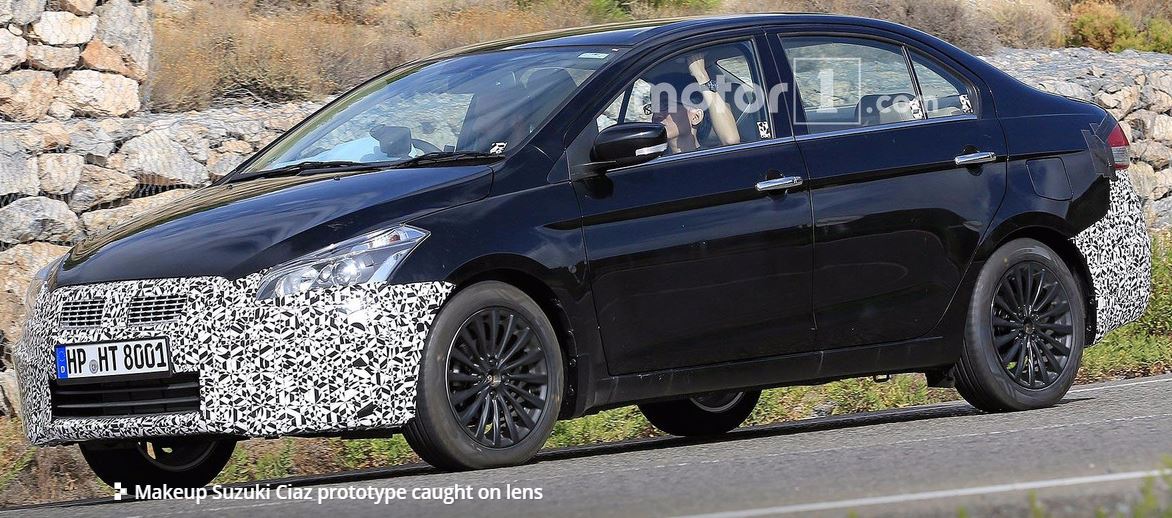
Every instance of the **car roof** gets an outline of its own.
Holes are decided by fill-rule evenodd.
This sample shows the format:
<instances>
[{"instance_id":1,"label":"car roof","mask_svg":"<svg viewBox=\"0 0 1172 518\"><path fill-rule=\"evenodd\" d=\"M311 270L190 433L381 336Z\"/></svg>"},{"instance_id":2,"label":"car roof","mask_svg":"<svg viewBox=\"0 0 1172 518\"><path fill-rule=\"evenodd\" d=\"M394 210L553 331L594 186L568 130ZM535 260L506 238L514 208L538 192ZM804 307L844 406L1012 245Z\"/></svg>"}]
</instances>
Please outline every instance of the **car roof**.
<instances>
[{"instance_id":1,"label":"car roof","mask_svg":"<svg viewBox=\"0 0 1172 518\"><path fill-rule=\"evenodd\" d=\"M875 27L906 34L919 32L897 24L873 19L840 15L803 13L765 13L647 20L606 24L549 31L492 41L449 50L432 57L437 58L494 50L570 46L600 46L633 47L647 45L655 45L692 34L757 25L771 25L787 23L831 23Z\"/></svg>"},{"instance_id":2,"label":"car roof","mask_svg":"<svg viewBox=\"0 0 1172 518\"><path fill-rule=\"evenodd\" d=\"M875 29L900 35L918 41L947 55L987 81L995 79L1001 84L1018 83L989 63L962 50L939 38L913 28L878 19L829 14L799 13L762 13L663 19L615 23L542 32L452 49L420 60L415 63L475 53L499 50L575 46L599 46L649 48L669 44L676 40L715 31L751 27L761 27L799 24L853 26L860 29Z\"/></svg>"}]
</instances>

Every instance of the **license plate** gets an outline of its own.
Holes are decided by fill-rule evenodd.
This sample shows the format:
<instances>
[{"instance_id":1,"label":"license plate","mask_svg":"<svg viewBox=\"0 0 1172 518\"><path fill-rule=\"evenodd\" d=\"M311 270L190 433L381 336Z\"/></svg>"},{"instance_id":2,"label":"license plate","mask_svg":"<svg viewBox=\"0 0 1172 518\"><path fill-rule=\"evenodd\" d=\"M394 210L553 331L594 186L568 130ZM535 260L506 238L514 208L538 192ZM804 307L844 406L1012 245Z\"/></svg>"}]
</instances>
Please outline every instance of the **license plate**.
<instances>
[{"instance_id":1,"label":"license plate","mask_svg":"<svg viewBox=\"0 0 1172 518\"><path fill-rule=\"evenodd\" d=\"M170 372L170 357L168 343L164 337L131 341L78 344L63 344L56 347L56 367L57 379L62 380L133 375Z\"/></svg>"}]
</instances>

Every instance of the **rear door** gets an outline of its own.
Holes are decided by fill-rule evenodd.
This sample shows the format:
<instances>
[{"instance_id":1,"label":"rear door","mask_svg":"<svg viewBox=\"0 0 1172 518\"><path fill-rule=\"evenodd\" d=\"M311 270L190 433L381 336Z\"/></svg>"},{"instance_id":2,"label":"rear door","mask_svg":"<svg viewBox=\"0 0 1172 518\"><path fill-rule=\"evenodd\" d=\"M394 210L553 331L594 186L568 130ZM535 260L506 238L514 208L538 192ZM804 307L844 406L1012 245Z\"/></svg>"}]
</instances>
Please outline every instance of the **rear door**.
<instances>
[{"instance_id":1,"label":"rear door","mask_svg":"<svg viewBox=\"0 0 1172 518\"><path fill-rule=\"evenodd\" d=\"M787 125L776 128L761 87L753 96L753 86L764 84L761 54L772 60L761 30L752 35L693 46L665 57L630 79L593 126L576 139L570 150L588 148L598 130L615 123L653 120L652 85L688 75L696 55L702 57L709 76L722 88L735 122L734 135L721 135L703 120L709 112L693 118L699 150L672 143L669 154L644 164L614 170L595 180L574 182L581 209L595 302L609 369L613 375L734 361L813 349L813 326L810 302L812 254L810 200L804 188L759 191L756 184L785 177L805 180L805 170ZM738 104L736 98L759 99L758 106ZM589 159L579 152L577 162Z\"/></svg>"},{"instance_id":2,"label":"rear door","mask_svg":"<svg viewBox=\"0 0 1172 518\"><path fill-rule=\"evenodd\" d=\"M1004 195L1006 146L1001 128L993 113L992 98L976 77L955 67L942 55L908 42L876 35L811 33L794 31L777 33L771 39L782 57L778 65L794 80L789 101L795 117L793 130L810 175L809 187L814 216L813 309L818 328L816 342L823 349L908 340L927 334L938 322L951 301L981 237Z\"/></svg>"}]
</instances>

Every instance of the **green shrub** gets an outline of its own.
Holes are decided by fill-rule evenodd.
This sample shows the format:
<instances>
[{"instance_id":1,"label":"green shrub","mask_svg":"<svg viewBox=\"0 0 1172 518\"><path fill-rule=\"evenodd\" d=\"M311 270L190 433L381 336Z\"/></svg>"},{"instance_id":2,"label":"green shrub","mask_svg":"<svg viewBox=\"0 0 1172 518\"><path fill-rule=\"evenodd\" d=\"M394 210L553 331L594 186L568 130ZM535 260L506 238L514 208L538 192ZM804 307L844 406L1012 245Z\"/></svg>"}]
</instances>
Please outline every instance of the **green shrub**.
<instances>
[{"instance_id":1,"label":"green shrub","mask_svg":"<svg viewBox=\"0 0 1172 518\"><path fill-rule=\"evenodd\" d=\"M1132 49L1168 53L1172 53L1172 23L1164 19L1151 19L1144 30L1132 36L1116 42L1114 50Z\"/></svg>"},{"instance_id":2,"label":"green shrub","mask_svg":"<svg viewBox=\"0 0 1172 518\"><path fill-rule=\"evenodd\" d=\"M1168 337L1172 337L1172 234L1166 233L1158 233L1152 237L1152 293L1147 310L1141 319L1135 324L1144 335Z\"/></svg>"},{"instance_id":3,"label":"green shrub","mask_svg":"<svg viewBox=\"0 0 1172 518\"><path fill-rule=\"evenodd\" d=\"M1071 9L1071 24L1067 43L1072 46L1089 47L1105 51L1116 50L1116 42L1125 41L1135 37L1138 32L1132 22L1119 11L1115 5L1093 0L1075 4Z\"/></svg>"},{"instance_id":4,"label":"green shrub","mask_svg":"<svg viewBox=\"0 0 1172 518\"><path fill-rule=\"evenodd\" d=\"M587 13L592 17L597 19L612 20L619 20L628 19L630 16L629 12L624 8L624 3L617 0L589 0L586 7Z\"/></svg>"}]
</instances>

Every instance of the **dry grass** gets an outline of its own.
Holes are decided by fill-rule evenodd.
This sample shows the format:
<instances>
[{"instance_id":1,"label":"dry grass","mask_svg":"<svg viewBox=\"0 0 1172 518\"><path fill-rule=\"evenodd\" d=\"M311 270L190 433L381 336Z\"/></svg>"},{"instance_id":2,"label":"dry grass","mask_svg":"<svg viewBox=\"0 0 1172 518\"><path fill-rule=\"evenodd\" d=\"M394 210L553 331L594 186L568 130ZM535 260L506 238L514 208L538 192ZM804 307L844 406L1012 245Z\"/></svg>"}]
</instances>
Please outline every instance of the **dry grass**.
<instances>
[{"instance_id":1,"label":"dry grass","mask_svg":"<svg viewBox=\"0 0 1172 518\"><path fill-rule=\"evenodd\" d=\"M968 0L567 0L425 0L414 2L380 0L191 0L156 4L156 49L149 91L149 107L161 112L204 108L223 98L239 97L277 101L311 98L342 91L403 61L462 45L545 30L625 20L719 13L764 12L827 12L885 19L919 28L974 53L989 53L999 45L1015 47L1049 47L1066 43L1110 50L1128 47L1162 50L1172 45L1166 21L1172 14L1172 4L1165 0L989 0L975 3Z\"/></svg>"},{"instance_id":2,"label":"dry grass","mask_svg":"<svg viewBox=\"0 0 1172 518\"><path fill-rule=\"evenodd\" d=\"M160 12L155 19L155 59L151 75L149 104L153 110L172 111L205 108L218 98L238 96L257 97L272 101L303 99L344 89L421 53L418 40L404 28L359 24L336 13L310 10L289 12L278 16L265 16L244 3L197 4L182 12Z\"/></svg>"},{"instance_id":3,"label":"dry grass","mask_svg":"<svg viewBox=\"0 0 1172 518\"><path fill-rule=\"evenodd\" d=\"M432 0L417 2L318 0L218 0L175 5L156 4L156 47L149 91L149 106L156 111L175 111L204 108L222 98L241 97L278 101L311 98L344 90L401 62L458 46L550 29L634 19L657 18L715 13L782 11L834 12L884 18L928 31L974 52L989 52L997 42L991 28L965 0L568 0Z\"/></svg>"},{"instance_id":4,"label":"dry grass","mask_svg":"<svg viewBox=\"0 0 1172 518\"><path fill-rule=\"evenodd\" d=\"M220 98L242 97L276 101L311 98L347 89L402 62L458 46L556 28L612 21L616 15L598 7L596 0L542 1L524 4L506 0L437 0L418 2L400 2L308 0L223 0L207 3L191 3L180 9L157 4L155 21L156 47L149 91L149 106L156 111L176 111L205 108Z\"/></svg>"},{"instance_id":5,"label":"dry grass","mask_svg":"<svg viewBox=\"0 0 1172 518\"><path fill-rule=\"evenodd\" d=\"M980 8L994 23L994 32L1002 45L1017 48L1034 48L1059 46L1065 38L1067 22L1065 14L1053 2L1046 0L992 0L981 4Z\"/></svg>"},{"instance_id":6,"label":"dry grass","mask_svg":"<svg viewBox=\"0 0 1172 518\"><path fill-rule=\"evenodd\" d=\"M1167 20L1172 20L1172 3L1167 0L1119 0L1118 4L1125 15L1129 17L1131 21L1138 25L1145 25L1149 20L1160 18Z\"/></svg>"},{"instance_id":7,"label":"dry grass","mask_svg":"<svg viewBox=\"0 0 1172 518\"><path fill-rule=\"evenodd\" d=\"M24 504L84 498L109 494L103 485L94 478L76 448L34 448L26 442L20 420L0 417L0 506Z\"/></svg>"}]
</instances>

